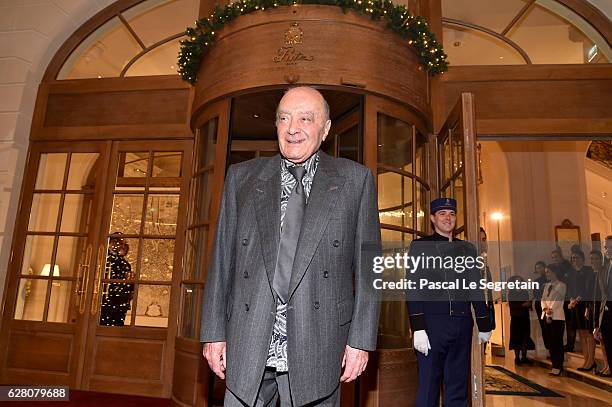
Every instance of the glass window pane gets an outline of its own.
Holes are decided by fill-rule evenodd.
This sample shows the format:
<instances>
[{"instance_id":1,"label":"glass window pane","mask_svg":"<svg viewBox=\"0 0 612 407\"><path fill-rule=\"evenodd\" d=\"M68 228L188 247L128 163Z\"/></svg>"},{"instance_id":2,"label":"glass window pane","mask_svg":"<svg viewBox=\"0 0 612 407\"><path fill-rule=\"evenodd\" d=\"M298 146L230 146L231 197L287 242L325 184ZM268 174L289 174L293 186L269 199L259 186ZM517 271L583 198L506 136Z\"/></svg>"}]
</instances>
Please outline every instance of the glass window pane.
<instances>
[{"instance_id":1,"label":"glass window pane","mask_svg":"<svg viewBox=\"0 0 612 407\"><path fill-rule=\"evenodd\" d=\"M95 178L99 155L98 153L73 153L71 156L67 187L68 190L93 190L95 186Z\"/></svg>"},{"instance_id":2,"label":"glass window pane","mask_svg":"<svg viewBox=\"0 0 612 407\"><path fill-rule=\"evenodd\" d=\"M426 188L422 184L418 183L417 184L416 192L417 196L416 203L417 201L417 227L416 225L418 231L426 232L429 222L429 218L428 214L429 204L428 194Z\"/></svg>"},{"instance_id":3,"label":"glass window pane","mask_svg":"<svg viewBox=\"0 0 612 407\"><path fill-rule=\"evenodd\" d=\"M215 117L204 124L198 135L197 148L197 170L205 166L213 164L214 160L218 126L218 117Z\"/></svg>"},{"instance_id":4,"label":"glass window pane","mask_svg":"<svg viewBox=\"0 0 612 407\"><path fill-rule=\"evenodd\" d=\"M428 173L427 168L429 163L427 158L428 156L427 152L428 147L427 138L423 135L417 131L416 150L415 163L416 175L422 179L427 181L427 175Z\"/></svg>"},{"instance_id":5,"label":"glass window pane","mask_svg":"<svg viewBox=\"0 0 612 407\"><path fill-rule=\"evenodd\" d=\"M182 292L182 310L181 323L180 336L194 339L198 338L199 333L197 330L198 323L197 319L198 297L198 286L194 285L184 285Z\"/></svg>"},{"instance_id":6,"label":"glass window pane","mask_svg":"<svg viewBox=\"0 0 612 407\"><path fill-rule=\"evenodd\" d=\"M75 312L71 308L71 299L72 289L71 291L72 281L52 281L51 294L47 319L48 322L54 322L65 323L69 322L71 312Z\"/></svg>"},{"instance_id":7,"label":"glass window pane","mask_svg":"<svg viewBox=\"0 0 612 407\"><path fill-rule=\"evenodd\" d=\"M185 279L203 280L207 264L206 260L207 240L208 227L204 226L189 230L187 233L186 246Z\"/></svg>"},{"instance_id":8,"label":"glass window pane","mask_svg":"<svg viewBox=\"0 0 612 407\"><path fill-rule=\"evenodd\" d=\"M140 57L128 69L125 75L126 77L137 76L166 75L177 75L177 57L180 47L180 41L187 37L180 37L180 38L170 41L153 49Z\"/></svg>"},{"instance_id":9,"label":"glass window pane","mask_svg":"<svg viewBox=\"0 0 612 407\"><path fill-rule=\"evenodd\" d=\"M450 144L450 136L446 136L442 144L442 150L441 155L443 162L441 166L442 174L441 179L443 184L449 179L452 174L451 168L452 164L452 160Z\"/></svg>"},{"instance_id":10,"label":"glass window pane","mask_svg":"<svg viewBox=\"0 0 612 407\"><path fill-rule=\"evenodd\" d=\"M52 194L34 193L33 198L28 227L28 231L47 232L54 232L56 229L57 220L59 209L61 194Z\"/></svg>"},{"instance_id":11,"label":"glass window pane","mask_svg":"<svg viewBox=\"0 0 612 407\"><path fill-rule=\"evenodd\" d=\"M127 10L122 13L130 25L146 46L150 45L179 32L184 31L186 26L193 26L194 22L198 15L199 0L149 0L141 3Z\"/></svg>"},{"instance_id":12,"label":"glass window pane","mask_svg":"<svg viewBox=\"0 0 612 407\"><path fill-rule=\"evenodd\" d=\"M89 220L89 212L91 208L92 200L92 194L66 194L64 202L63 211L60 229L61 232L88 232Z\"/></svg>"},{"instance_id":13,"label":"glass window pane","mask_svg":"<svg viewBox=\"0 0 612 407\"><path fill-rule=\"evenodd\" d=\"M192 224L198 224L203 222L209 220L212 191L212 178L213 174L212 171L206 171L195 178L193 182L195 183L195 199L193 202L194 208Z\"/></svg>"},{"instance_id":14,"label":"glass window pane","mask_svg":"<svg viewBox=\"0 0 612 407\"><path fill-rule=\"evenodd\" d=\"M114 194L113 211L111 216L110 233L120 232L124 234L139 234L140 230L144 200L143 194Z\"/></svg>"},{"instance_id":15,"label":"glass window pane","mask_svg":"<svg viewBox=\"0 0 612 407\"><path fill-rule=\"evenodd\" d=\"M179 195L156 195L149 195L148 198L146 220L144 233L150 235L170 235L174 236L176 233L176 229L179 201Z\"/></svg>"},{"instance_id":16,"label":"glass window pane","mask_svg":"<svg viewBox=\"0 0 612 407\"><path fill-rule=\"evenodd\" d=\"M457 171L462 168L463 162L463 137L462 133L458 131L458 128L454 128L451 132L452 143L453 165L453 173Z\"/></svg>"},{"instance_id":17,"label":"glass window pane","mask_svg":"<svg viewBox=\"0 0 612 407\"><path fill-rule=\"evenodd\" d=\"M146 178L148 170L149 152L121 152L119 161L118 178Z\"/></svg>"},{"instance_id":18,"label":"glass window pane","mask_svg":"<svg viewBox=\"0 0 612 407\"><path fill-rule=\"evenodd\" d=\"M387 165L412 172L412 125L386 115L379 113L377 117L378 162L379 165Z\"/></svg>"},{"instance_id":19,"label":"glass window pane","mask_svg":"<svg viewBox=\"0 0 612 407\"><path fill-rule=\"evenodd\" d=\"M412 186L413 182L412 178L403 176L401 187L402 202L403 208L399 210L402 214L403 223L401 226L410 228L414 228L413 221L413 214L414 206L413 208Z\"/></svg>"},{"instance_id":20,"label":"glass window pane","mask_svg":"<svg viewBox=\"0 0 612 407\"><path fill-rule=\"evenodd\" d=\"M459 20L488 28L496 32L501 33L504 29L519 12L527 2L523 0L485 1L478 2L474 1L456 0L442 0L442 14L444 17Z\"/></svg>"},{"instance_id":21,"label":"glass window pane","mask_svg":"<svg viewBox=\"0 0 612 407\"><path fill-rule=\"evenodd\" d=\"M174 251L174 239L143 239L143 251L139 278L145 280L166 281L170 281L172 278Z\"/></svg>"},{"instance_id":22,"label":"glass window pane","mask_svg":"<svg viewBox=\"0 0 612 407\"><path fill-rule=\"evenodd\" d=\"M464 221L466 214L465 215L464 199L463 178L462 172L454 183L453 197L457 200L457 222L456 227L458 228L464 225Z\"/></svg>"},{"instance_id":23,"label":"glass window pane","mask_svg":"<svg viewBox=\"0 0 612 407\"><path fill-rule=\"evenodd\" d=\"M486 33L471 29L460 27L444 25L443 30L443 42L444 50L447 54L449 63L453 65L515 65L526 64L525 60L517 50L504 41Z\"/></svg>"},{"instance_id":24,"label":"glass window pane","mask_svg":"<svg viewBox=\"0 0 612 407\"><path fill-rule=\"evenodd\" d=\"M86 238L82 237L60 236L58 239L57 253L55 262L60 276L76 276L78 273L78 268L80 264L85 261L85 252Z\"/></svg>"},{"instance_id":25,"label":"glass window pane","mask_svg":"<svg viewBox=\"0 0 612 407\"><path fill-rule=\"evenodd\" d=\"M404 214L402 210L402 176L396 173L379 169L378 172L378 201L380 217L380 222L399 226L403 226L404 220Z\"/></svg>"},{"instance_id":26,"label":"glass window pane","mask_svg":"<svg viewBox=\"0 0 612 407\"><path fill-rule=\"evenodd\" d=\"M139 285L136 313L136 326L168 327L169 304L171 287L168 285Z\"/></svg>"},{"instance_id":27,"label":"glass window pane","mask_svg":"<svg viewBox=\"0 0 612 407\"><path fill-rule=\"evenodd\" d=\"M152 177L181 177L182 152L153 152L153 160Z\"/></svg>"},{"instance_id":28,"label":"glass window pane","mask_svg":"<svg viewBox=\"0 0 612 407\"><path fill-rule=\"evenodd\" d=\"M20 320L42 321L44 313L44 309L48 280L30 279L21 278L20 280L15 311L14 318Z\"/></svg>"},{"instance_id":29,"label":"glass window pane","mask_svg":"<svg viewBox=\"0 0 612 407\"><path fill-rule=\"evenodd\" d=\"M179 203L179 195L156 195L149 195L148 198L145 228L144 233L148 235L170 235L174 236L176 233L176 228Z\"/></svg>"},{"instance_id":30,"label":"glass window pane","mask_svg":"<svg viewBox=\"0 0 612 407\"><path fill-rule=\"evenodd\" d=\"M390 247L394 250L408 248L412 239L412 234L383 228L381 228L381 234L382 242L386 244L386 247Z\"/></svg>"},{"instance_id":31,"label":"glass window pane","mask_svg":"<svg viewBox=\"0 0 612 407\"><path fill-rule=\"evenodd\" d=\"M118 77L125 64L142 49L128 30L118 18L114 17L99 28L82 42L66 61L59 73L57 79L73 79L107 77Z\"/></svg>"},{"instance_id":32,"label":"glass window pane","mask_svg":"<svg viewBox=\"0 0 612 407\"><path fill-rule=\"evenodd\" d=\"M22 275L41 275L45 265L49 265L51 261L54 240L54 236L46 236L30 235L26 237L26 242L25 246L21 272Z\"/></svg>"},{"instance_id":33,"label":"glass window pane","mask_svg":"<svg viewBox=\"0 0 612 407\"><path fill-rule=\"evenodd\" d=\"M63 182L67 157L66 153L48 153L40 155L38 171L36 180L35 189L39 190L43 189L48 190L61 190Z\"/></svg>"},{"instance_id":34,"label":"glass window pane","mask_svg":"<svg viewBox=\"0 0 612 407\"><path fill-rule=\"evenodd\" d=\"M508 37L526 51L534 64L580 64L589 62L589 50L593 47L594 43L584 32L556 12L566 13L573 18L576 17L573 12L566 11L567 9L553 2L547 1L539 1L524 15L508 34Z\"/></svg>"}]
</instances>

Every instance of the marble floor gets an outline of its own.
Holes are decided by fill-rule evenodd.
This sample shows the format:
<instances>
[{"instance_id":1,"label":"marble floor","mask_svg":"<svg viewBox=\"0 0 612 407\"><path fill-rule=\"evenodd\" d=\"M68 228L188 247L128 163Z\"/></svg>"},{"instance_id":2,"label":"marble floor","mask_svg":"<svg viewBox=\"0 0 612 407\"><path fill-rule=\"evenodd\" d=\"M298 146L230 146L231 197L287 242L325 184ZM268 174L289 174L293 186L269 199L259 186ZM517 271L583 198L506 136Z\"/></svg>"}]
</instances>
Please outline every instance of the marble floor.
<instances>
[{"instance_id":1,"label":"marble floor","mask_svg":"<svg viewBox=\"0 0 612 407\"><path fill-rule=\"evenodd\" d=\"M574 379L566 377L553 377L548 375L548 369L536 365L526 366L515 366L513 356L499 357L486 354L486 364L500 365L540 385L550 389L564 396L563 398L514 396L486 395L486 407L509 407L572 406L589 407L612 406L612 393Z\"/></svg>"}]
</instances>

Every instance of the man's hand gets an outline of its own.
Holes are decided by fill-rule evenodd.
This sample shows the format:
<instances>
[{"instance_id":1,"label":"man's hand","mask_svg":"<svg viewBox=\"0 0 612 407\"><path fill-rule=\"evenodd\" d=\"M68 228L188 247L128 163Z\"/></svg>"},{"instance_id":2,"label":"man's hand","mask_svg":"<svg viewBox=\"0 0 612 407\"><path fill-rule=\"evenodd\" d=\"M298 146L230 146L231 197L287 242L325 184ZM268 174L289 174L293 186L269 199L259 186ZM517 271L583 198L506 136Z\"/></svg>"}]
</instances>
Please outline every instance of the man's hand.
<instances>
[{"instance_id":1,"label":"man's hand","mask_svg":"<svg viewBox=\"0 0 612 407\"><path fill-rule=\"evenodd\" d=\"M224 379L225 377L224 371L226 370L226 342L224 341L222 342L215 342L205 343L203 349L203 356L207 361L210 368L219 378Z\"/></svg>"},{"instance_id":2,"label":"man's hand","mask_svg":"<svg viewBox=\"0 0 612 407\"><path fill-rule=\"evenodd\" d=\"M479 342L480 344L489 342L490 339L492 334L491 331L487 331L489 332L479 332L478 334Z\"/></svg>"},{"instance_id":3,"label":"man's hand","mask_svg":"<svg viewBox=\"0 0 612 407\"><path fill-rule=\"evenodd\" d=\"M363 373L367 365L368 359L368 352L363 350L357 349L346 345L345 352L343 357L342 366L344 369L343 373L339 381L347 383L354 380Z\"/></svg>"},{"instance_id":4,"label":"man's hand","mask_svg":"<svg viewBox=\"0 0 612 407\"><path fill-rule=\"evenodd\" d=\"M425 330L418 330L413 333L413 348L422 353L426 356L428 355L428 351L432 348L431 347L427 334Z\"/></svg>"}]
</instances>

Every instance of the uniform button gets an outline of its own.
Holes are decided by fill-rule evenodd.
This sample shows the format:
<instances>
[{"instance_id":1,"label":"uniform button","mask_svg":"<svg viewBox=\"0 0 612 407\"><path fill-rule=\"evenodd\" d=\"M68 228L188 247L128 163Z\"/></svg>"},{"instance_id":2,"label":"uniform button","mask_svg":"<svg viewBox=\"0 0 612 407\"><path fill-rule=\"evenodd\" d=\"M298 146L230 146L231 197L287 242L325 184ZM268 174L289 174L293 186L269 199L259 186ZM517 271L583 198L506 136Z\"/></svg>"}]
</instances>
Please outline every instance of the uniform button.
<instances>
[{"instance_id":1,"label":"uniform button","mask_svg":"<svg viewBox=\"0 0 612 407\"><path fill-rule=\"evenodd\" d=\"M249 303L245 304L245 309L247 313L249 310L249 304L247 304Z\"/></svg>"},{"instance_id":2,"label":"uniform button","mask_svg":"<svg viewBox=\"0 0 612 407\"><path fill-rule=\"evenodd\" d=\"M323 273L323 277L326 278L328 278L329 274L328 271L324 271Z\"/></svg>"},{"instance_id":3,"label":"uniform button","mask_svg":"<svg viewBox=\"0 0 612 407\"><path fill-rule=\"evenodd\" d=\"M243 275L244 275L244 278L248 278L249 276L248 272L246 270Z\"/></svg>"},{"instance_id":4,"label":"uniform button","mask_svg":"<svg viewBox=\"0 0 612 407\"><path fill-rule=\"evenodd\" d=\"M340 241L338 240L334 240L333 242L333 246L335 247L339 247L340 243Z\"/></svg>"},{"instance_id":5,"label":"uniform button","mask_svg":"<svg viewBox=\"0 0 612 407\"><path fill-rule=\"evenodd\" d=\"M319 309L320 307L320 305L318 301L314 302L314 307L315 309Z\"/></svg>"},{"instance_id":6,"label":"uniform button","mask_svg":"<svg viewBox=\"0 0 612 407\"><path fill-rule=\"evenodd\" d=\"M246 238L242 240L242 245L245 246L248 244L248 238L247 240Z\"/></svg>"}]
</instances>

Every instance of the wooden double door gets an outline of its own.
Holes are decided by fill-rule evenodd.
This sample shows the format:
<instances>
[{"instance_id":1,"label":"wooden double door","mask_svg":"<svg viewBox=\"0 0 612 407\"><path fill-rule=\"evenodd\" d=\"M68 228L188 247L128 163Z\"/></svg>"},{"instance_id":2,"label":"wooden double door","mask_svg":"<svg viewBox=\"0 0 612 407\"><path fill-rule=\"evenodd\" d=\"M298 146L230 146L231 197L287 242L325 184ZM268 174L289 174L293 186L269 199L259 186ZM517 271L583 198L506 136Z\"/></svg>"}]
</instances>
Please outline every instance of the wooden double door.
<instances>
[{"instance_id":1,"label":"wooden double door","mask_svg":"<svg viewBox=\"0 0 612 407\"><path fill-rule=\"evenodd\" d=\"M83 390L165 397L170 396L178 310L184 234L192 145L192 140L167 141L32 142L30 149L10 262L0 341L0 372L2 383L61 385Z\"/></svg>"}]
</instances>

